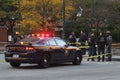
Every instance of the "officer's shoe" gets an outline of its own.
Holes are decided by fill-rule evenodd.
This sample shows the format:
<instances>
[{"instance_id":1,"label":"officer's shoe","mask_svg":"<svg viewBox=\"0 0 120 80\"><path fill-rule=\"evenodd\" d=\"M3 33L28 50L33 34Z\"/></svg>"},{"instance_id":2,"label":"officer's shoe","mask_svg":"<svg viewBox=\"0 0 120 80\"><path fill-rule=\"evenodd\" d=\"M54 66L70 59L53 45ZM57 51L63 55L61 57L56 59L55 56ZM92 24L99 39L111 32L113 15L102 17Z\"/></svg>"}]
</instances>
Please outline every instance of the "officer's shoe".
<instances>
[{"instance_id":1,"label":"officer's shoe","mask_svg":"<svg viewBox=\"0 0 120 80\"><path fill-rule=\"evenodd\" d=\"M97 61L100 62L100 58L99 56Z\"/></svg>"},{"instance_id":2,"label":"officer's shoe","mask_svg":"<svg viewBox=\"0 0 120 80\"><path fill-rule=\"evenodd\" d=\"M102 61L103 62L106 60L103 58Z\"/></svg>"},{"instance_id":3,"label":"officer's shoe","mask_svg":"<svg viewBox=\"0 0 120 80\"><path fill-rule=\"evenodd\" d=\"M102 58L102 62L104 62L105 61L105 57L103 56Z\"/></svg>"},{"instance_id":4,"label":"officer's shoe","mask_svg":"<svg viewBox=\"0 0 120 80\"><path fill-rule=\"evenodd\" d=\"M100 62L100 59L96 60L99 62Z\"/></svg>"},{"instance_id":5,"label":"officer's shoe","mask_svg":"<svg viewBox=\"0 0 120 80\"><path fill-rule=\"evenodd\" d=\"M87 60L88 62L90 58L88 58Z\"/></svg>"}]
</instances>

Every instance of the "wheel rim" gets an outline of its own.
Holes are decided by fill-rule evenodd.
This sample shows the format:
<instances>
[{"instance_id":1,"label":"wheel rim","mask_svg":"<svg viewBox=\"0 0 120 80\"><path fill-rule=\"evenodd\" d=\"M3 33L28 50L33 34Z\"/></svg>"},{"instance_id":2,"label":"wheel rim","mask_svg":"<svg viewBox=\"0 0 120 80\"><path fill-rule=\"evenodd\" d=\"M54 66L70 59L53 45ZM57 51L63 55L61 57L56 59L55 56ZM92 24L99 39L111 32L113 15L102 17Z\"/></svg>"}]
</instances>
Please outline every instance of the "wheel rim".
<instances>
[{"instance_id":1,"label":"wheel rim","mask_svg":"<svg viewBox=\"0 0 120 80\"><path fill-rule=\"evenodd\" d=\"M44 64L47 64L48 62L47 57L45 57L44 60Z\"/></svg>"},{"instance_id":2,"label":"wheel rim","mask_svg":"<svg viewBox=\"0 0 120 80\"><path fill-rule=\"evenodd\" d=\"M42 66L43 68L47 68L49 65L49 59L48 55L44 55L42 62Z\"/></svg>"},{"instance_id":3,"label":"wheel rim","mask_svg":"<svg viewBox=\"0 0 120 80\"><path fill-rule=\"evenodd\" d=\"M80 61L80 57L78 55L77 57L77 61Z\"/></svg>"},{"instance_id":4,"label":"wheel rim","mask_svg":"<svg viewBox=\"0 0 120 80\"><path fill-rule=\"evenodd\" d=\"M79 55L77 55L76 60L77 60L77 64L80 64L80 59Z\"/></svg>"}]
</instances>

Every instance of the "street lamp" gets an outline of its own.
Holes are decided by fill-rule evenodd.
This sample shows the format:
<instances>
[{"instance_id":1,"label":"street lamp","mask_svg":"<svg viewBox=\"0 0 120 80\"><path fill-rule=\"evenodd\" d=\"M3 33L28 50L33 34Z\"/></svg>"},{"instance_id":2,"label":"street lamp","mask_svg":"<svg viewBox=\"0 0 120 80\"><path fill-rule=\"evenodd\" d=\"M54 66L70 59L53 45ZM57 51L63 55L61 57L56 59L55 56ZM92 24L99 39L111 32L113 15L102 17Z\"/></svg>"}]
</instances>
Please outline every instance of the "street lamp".
<instances>
[{"instance_id":1,"label":"street lamp","mask_svg":"<svg viewBox=\"0 0 120 80\"><path fill-rule=\"evenodd\" d=\"M8 41L11 43L13 40L13 33L14 31L13 30L15 21L15 17L13 16L9 17L6 17L7 21L6 20L6 25L8 28Z\"/></svg>"},{"instance_id":2,"label":"street lamp","mask_svg":"<svg viewBox=\"0 0 120 80\"><path fill-rule=\"evenodd\" d=\"M18 0L18 22L19 32L20 34L20 0Z\"/></svg>"},{"instance_id":3,"label":"street lamp","mask_svg":"<svg viewBox=\"0 0 120 80\"><path fill-rule=\"evenodd\" d=\"M13 29L15 21L15 17L13 16L12 15L11 20L10 25L11 23L10 28L10 32L13 37L13 31L14 33Z\"/></svg>"},{"instance_id":4,"label":"street lamp","mask_svg":"<svg viewBox=\"0 0 120 80\"><path fill-rule=\"evenodd\" d=\"M62 38L65 38L65 28L64 30L65 26L65 0L62 0L62 14L63 26Z\"/></svg>"}]
</instances>

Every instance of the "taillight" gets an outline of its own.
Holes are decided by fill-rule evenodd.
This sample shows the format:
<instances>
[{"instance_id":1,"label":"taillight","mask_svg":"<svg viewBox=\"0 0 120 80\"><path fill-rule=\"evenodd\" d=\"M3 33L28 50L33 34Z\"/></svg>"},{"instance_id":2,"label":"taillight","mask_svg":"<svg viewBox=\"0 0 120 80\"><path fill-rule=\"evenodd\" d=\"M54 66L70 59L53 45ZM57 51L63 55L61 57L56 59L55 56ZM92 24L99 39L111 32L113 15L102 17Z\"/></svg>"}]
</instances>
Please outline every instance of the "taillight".
<instances>
[{"instance_id":1,"label":"taillight","mask_svg":"<svg viewBox=\"0 0 120 80\"><path fill-rule=\"evenodd\" d=\"M33 51L36 50L32 47L26 47L26 50L29 51Z\"/></svg>"}]
</instances>

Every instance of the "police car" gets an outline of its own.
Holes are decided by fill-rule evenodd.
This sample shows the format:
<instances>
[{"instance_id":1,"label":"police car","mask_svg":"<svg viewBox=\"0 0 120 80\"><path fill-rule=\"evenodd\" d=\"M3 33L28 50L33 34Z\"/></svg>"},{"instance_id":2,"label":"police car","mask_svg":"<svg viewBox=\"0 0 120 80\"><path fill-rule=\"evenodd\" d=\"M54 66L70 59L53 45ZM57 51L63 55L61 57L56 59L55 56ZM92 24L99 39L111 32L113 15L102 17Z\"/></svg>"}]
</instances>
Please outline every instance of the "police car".
<instances>
[{"instance_id":1,"label":"police car","mask_svg":"<svg viewBox=\"0 0 120 80\"><path fill-rule=\"evenodd\" d=\"M58 37L50 37L50 35L48 34L42 34L40 37L39 33L37 36L34 36L28 37L24 39L23 39L15 44L9 45L6 46L6 50L5 57L6 62L9 62L12 67L19 67L21 63L39 64L41 67L46 68L50 66L50 64L57 63L71 62L75 65L80 65L82 60L82 56L81 52L77 47L68 45L67 42L62 39Z\"/></svg>"}]
</instances>

